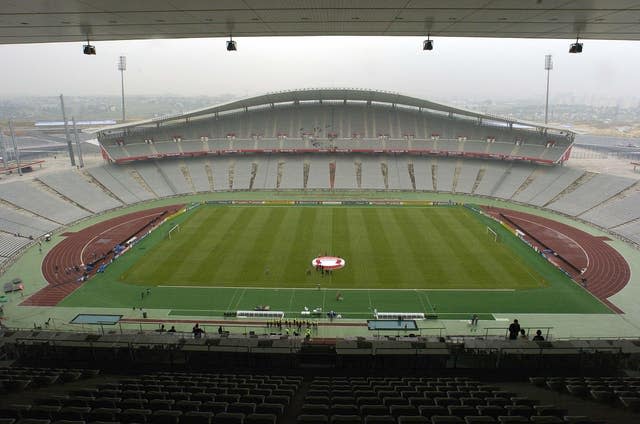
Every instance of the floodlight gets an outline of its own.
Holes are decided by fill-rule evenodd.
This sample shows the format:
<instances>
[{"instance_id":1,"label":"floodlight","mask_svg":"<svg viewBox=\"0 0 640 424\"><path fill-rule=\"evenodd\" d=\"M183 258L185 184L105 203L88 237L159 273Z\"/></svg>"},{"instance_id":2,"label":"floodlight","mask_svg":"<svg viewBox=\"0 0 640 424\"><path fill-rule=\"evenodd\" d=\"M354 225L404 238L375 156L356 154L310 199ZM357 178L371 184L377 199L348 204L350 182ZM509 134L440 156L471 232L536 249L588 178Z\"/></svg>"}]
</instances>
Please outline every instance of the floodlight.
<instances>
[{"instance_id":1,"label":"floodlight","mask_svg":"<svg viewBox=\"0 0 640 424\"><path fill-rule=\"evenodd\" d=\"M95 46L90 44L85 44L87 45L83 45L83 53L86 55L96 55L96 50Z\"/></svg>"},{"instance_id":2,"label":"floodlight","mask_svg":"<svg viewBox=\"0 0 640 424\"><path fill-rule=\"evenodd\" d=\"M433 50L433 40L430 40L429 35L427 39L423 43L423 50L425 51L429 51Z\"/></svg>"},{"instance_id":3,"label":"floodlight","mask_svg":"<svg viewBox=\"0 0 640 424\"><path fill-rule=\"evenodd\" d=\"M581 43L579 43L579 39L577 38L575 43L570 44L569 54L570 53L581 53L583 50L583 44Z\"/></svg>"},{"instance_id":4,"label":"floodlight","mask_svg":"<svg viewBox=\"0 0 640 424\"><path fill-rule=\"evenodd\" d=\"M235 41L230 37L230 40L227 41L226 47L227 51L237 51L237 45Z\"/></svg>"}]
</instances>

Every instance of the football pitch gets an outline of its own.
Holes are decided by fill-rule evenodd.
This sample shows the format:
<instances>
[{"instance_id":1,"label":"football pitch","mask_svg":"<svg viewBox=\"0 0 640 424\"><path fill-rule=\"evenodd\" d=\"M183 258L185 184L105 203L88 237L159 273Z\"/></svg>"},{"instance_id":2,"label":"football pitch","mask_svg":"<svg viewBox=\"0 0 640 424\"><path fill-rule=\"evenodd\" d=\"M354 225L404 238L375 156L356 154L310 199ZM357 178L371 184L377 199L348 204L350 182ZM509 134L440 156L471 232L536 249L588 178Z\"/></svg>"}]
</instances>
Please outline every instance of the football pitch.
<instances>
[{"instance_id":1,"label":"football pitch","mask_svg":"<svg viewBox=\"0 0 640 424\"><path fill-rule=\"evenodd\" d=\"M299 313L304 307L340 310L345 316L358 317L370 316L373 310L419 312L466 316L471 313L523 312L570 313L609 313L606 308L498 223L463 206L275 206L201 205L163 225L108 268L106 273L93 279L62 302L61 306L136 306L143 301L146 308L172 309L170 314L217 316L234 309L252 309L259 304L290 313ZM337 256L345 260L346 266L329 274L322 273L313 268L311 260L320 255ZM141 300L140 292L152 288L153 294ZM167 234L178 223L178 228Z\"/></svg>"}]
</instances>

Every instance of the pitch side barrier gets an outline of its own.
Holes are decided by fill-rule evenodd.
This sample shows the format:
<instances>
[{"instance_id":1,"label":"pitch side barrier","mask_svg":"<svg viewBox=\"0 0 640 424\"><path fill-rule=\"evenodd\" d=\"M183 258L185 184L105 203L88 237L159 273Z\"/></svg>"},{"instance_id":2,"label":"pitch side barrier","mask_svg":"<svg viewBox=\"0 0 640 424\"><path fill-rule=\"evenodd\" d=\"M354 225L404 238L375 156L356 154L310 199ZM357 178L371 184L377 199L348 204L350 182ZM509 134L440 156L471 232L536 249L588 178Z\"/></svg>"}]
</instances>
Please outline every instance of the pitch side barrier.
<instances>
[{"instance_id":1,"label":"pitch side barrier","mask_svg":"<svg viewBox=\"0 0 640 424\"><path fill-rule=\"evenodd\" d=\"M118 164L128 163L136 161L155 160L166 158L174 158L199 157L209 155L213 156L263 154L350 154L354 153L367 154L406 154L420 156L449 157L466 158L487 159L548 165L554 165L557 161L537 157L521 156L476 152L442 151L423 149L224 149L222 150L170 153L162 153L147 155L126 157L114 159L109 155L110 160Z\"/></svg>"},{"instance_id":2,"label":"pitch side barrier","mask_svg":"<svg viewBox=\"0 0 640 424\"><path fill-rule=\"evenodd\" d=\"M502 213L499 216L505 220L500 220L484 212L476 206L471 204L464 204L464 206L473 212L488 218L502 226L530 248L539 254L556 268L569 277L570 279L575 281L571 275L568 272L561 268L552 261L541 251L524 238L522 235L529 237L545 249L551 249L537 238L523 229ZM554 257L558 257L562 261L567 264L570 268L579 273L582 271L558 253L554 253Z\"/></svg>"},{"instance_id":3,"label":"pitch side barrier","mask_svg":"<svg viewBox=\"0 0 640 424\"><path fill-rule=\"evenodd\" d=\"M168 214L168 211L164 211L157 217L152 218L123 239L114 248L109 251L105 257L89 264L95 267L98 265L97 272L104 272L110 264L128 251L134 246L144 239L163 224L168 221L174 219L183 214L199 206L202 203L193 203L181 208L172 214ZM112 258L108 259L109 254L113 254Z\"/></svg>"},{"instance_id":4,"label":"pitch side barrier","mask_svg":"<svg viewBox=\"0 0 640 424\"><path fill-rule=\"evenodd\" d=\"M411 200L403 201L381 200L366 201L360 200L346 200L342 201L328 200L325 201L321 200L208 200L203 204L216 205L250 205L283 206L456 206L460 203L449 201L442 202L440 201L423 201Z\"/></svg>"},{"instance_id":5,"label":"pitch side barrier","mask_svg":"<svg viewBox=\"0 0 640 424\"><path fill-rule=\"evenodd\" d=\"M500 212L499 216L517 229L533 240L545 249L547 249L554 252L554 256L559 258L577 273L581 273L581 269L574 265L567 259L552 249L532 234L521 227L508 217L501 213ZM535 250L538 251L531 244L523 240L527 244ZM542 256L546 258L546 257L543 253Z\"/></svg>"},{"instance_id":6,"label":"pitch side barrier","mask_svg":"<svg viewBox=\"0 0 640 424\"><path fill-rule=\"evenodd\" d=\"M501 371L512 377L514 372L526 371L527 375L546 373L553 375L583 375L611 372L631 367L640 359L640 348L635 340L577 340L536 342L529 340L488 340L481 338L460 341L442 337L371 337L306 340L302 337L275 335L221 335L208 333L197 339L188 333L87 334L58 331L10 331L3 336L5 350L10 359L25 360L37 360L39 364L61 367L90 362L103 369L138 370L150 367L188 367L192 369L228 369L234 367L246 369L268 369L281 368L288 371L322 367L323 371L334 370L340 374L381 372L388 375L390 368L394 373L415 375L416 371L462 369L466 372Z\"/></svg>"}]
</instances>

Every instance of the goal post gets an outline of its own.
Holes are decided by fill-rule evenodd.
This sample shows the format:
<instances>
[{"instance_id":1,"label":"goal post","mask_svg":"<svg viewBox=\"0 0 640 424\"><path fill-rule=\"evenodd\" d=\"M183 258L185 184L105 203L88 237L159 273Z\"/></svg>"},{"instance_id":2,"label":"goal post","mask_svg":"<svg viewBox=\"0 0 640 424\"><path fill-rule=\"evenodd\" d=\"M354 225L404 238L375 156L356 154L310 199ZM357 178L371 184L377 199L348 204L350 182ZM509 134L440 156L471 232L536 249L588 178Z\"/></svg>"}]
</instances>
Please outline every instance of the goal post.
<instances>
[{"instance_id":1,"label":"goal post","mask_svg":"<svg viewBox=\"0 0 640 424\"><path fill-rule=\"evenodd\" d=\"M180 232L180 224L176 224L168 231L167 236L170 241L172 239L172 235L175 235L175 233Z\"/></svg>"},{"instance_id":2,"label":"goal post","mask_svg":"<svg viewBox=\"0 0 640 424\"><path fill-rule=\"evenodd\" d=\"M491 227L487 226L486 228L486 232L489 237L495 242L499 242L500 241L500 237L497 232L493 229Z\"/></svg>"}]
</instances>

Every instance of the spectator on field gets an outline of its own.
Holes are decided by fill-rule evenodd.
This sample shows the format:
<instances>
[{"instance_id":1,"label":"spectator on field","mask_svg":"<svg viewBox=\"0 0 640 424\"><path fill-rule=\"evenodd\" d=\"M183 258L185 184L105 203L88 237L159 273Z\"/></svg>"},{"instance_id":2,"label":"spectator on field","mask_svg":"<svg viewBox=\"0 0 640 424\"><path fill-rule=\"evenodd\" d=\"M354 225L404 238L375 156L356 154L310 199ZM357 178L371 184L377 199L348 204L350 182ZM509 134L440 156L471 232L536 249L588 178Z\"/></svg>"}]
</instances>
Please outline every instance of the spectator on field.
<instances>
[{"instance_id":1,"label":"spectator on field","mask_svg":"<svg viewBox=\"0 0 640 424\"><path fill-rule=\"evenodd\" d=\"M542 337L542 332L541 330L537 330L535 335L532 340L535 341L543 341L545 340L543 336Z\"/></svg>"},{"instance_id":2,"label":"spectator on field","mask_svg":"<svg viewBox=\"0 0 640 424\"><path fill-rule=\"evenodd\" d=\"M519 338L524 340L528 340L528 338L524 329L522 329L520 330L520 334Z\"/></svg>"},{"instance_id":3,"label":"spectator on field","mask_svg":"<svg viewBox=\"0 0 640 424\"><path fill-rule=\"evenodd\" d=\"M509 339L511 340L515 340L517 339L520 332L521 327L520 326L517 319L514 319L513 323L510 325L508 330L509 332Z\"/></svg>"},{"instance_id":4,"label":"spectator on field","mask_svg":"<svg viewBox=\"0 0 640 424\"><path fill-rule=\"evenodd\" d=\"M222 326L219 326L218 330L218 334L221 334L219 335L223 334L224 331Z\"/></svg>"},{"instance_id":5,"label":"spectator on field","mask_svg":"<svg viewBox=\"0 0 640 424\"><path fill-rule=\"evenodd\" d=\"M166 332L171 333L175 333L176 331L175 326L171 326L171 328Z\"/></svg>"}]
</instances>

